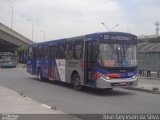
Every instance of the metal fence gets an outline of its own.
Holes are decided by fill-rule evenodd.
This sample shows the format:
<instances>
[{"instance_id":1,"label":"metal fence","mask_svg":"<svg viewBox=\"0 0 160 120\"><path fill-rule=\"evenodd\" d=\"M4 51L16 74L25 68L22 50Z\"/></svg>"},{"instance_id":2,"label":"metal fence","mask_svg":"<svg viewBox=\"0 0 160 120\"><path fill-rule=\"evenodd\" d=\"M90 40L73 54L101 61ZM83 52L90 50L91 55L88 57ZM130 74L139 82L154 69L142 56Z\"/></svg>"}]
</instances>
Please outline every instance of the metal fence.
<instances>
[{"instance_id":1,"label":"metal fence","mask_svg":"<svg viewBox=\"0 0 160 120\"><path fill-rule=\"evenodd\" d=\"M137 53L138 61L139 69L142 70L156 71L160 71L160 43L154 43L142 42L144 43L139 43L138 46L138 55Z\"/></svg>"},{"instance_id":2,"label":"metal fence","mask_svg":"<svg viewBox=\"0 0 160 120\"><path fill-rule=\"evenodd\" d=\"M160 53L138 53L138 66L140 70L153 71L160 71Z\"/></svg>"},{"instance_id":3,"label":"metal fence","mask_svg":"<svg viewBox=\"0 0 160 120\"><path fill-rule=\"evenodd\" d=\"M138 51L137 49L138 54L137 52L138 64L139 70L144 71L150 71L148 72L152 71L159 72L160 70L160 43L159 43L143 42L138 44Z\"/></svg>"}]
</instances>

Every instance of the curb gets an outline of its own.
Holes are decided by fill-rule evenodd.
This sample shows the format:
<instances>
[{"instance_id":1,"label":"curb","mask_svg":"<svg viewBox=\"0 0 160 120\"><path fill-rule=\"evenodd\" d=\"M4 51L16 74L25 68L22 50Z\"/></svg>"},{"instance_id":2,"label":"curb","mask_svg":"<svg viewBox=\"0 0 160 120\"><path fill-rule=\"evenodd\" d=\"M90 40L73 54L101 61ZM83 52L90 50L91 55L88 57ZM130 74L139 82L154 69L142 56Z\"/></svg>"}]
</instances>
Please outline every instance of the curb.
<instances>
[{"instance_id":1,"label":"curb","mask_svg":"<svg viewBox=\"0 0 160 120\"><path fill-rule=\"evenodd\" d=\"M155 90L151 90L143 88L139 88L135 87L137 88L124 88L126 89L138 91L149 93L156 94L160 95L160 91Z\"/></svg>"},{"instance_id":2,"label":"curb","mask_svg":"<svg viewBox=\"0 0 160 120\"><path fill-rule=\"evenodd\" d=\"M26 68L28 66L26 64L22 64L18 63L17 66L17 67Z\"/></svg>"},{"instance_id":3,"label":"curb","mask_svg":"<svg viewBox=\"0 0 160 120\"><path fill-rule=\"evenodd\" d=\"M139 78L144 79L149 79L156 80L160 80L160 78L158 77L151 77L139 76Z\"/></svg>"}]
</instances>

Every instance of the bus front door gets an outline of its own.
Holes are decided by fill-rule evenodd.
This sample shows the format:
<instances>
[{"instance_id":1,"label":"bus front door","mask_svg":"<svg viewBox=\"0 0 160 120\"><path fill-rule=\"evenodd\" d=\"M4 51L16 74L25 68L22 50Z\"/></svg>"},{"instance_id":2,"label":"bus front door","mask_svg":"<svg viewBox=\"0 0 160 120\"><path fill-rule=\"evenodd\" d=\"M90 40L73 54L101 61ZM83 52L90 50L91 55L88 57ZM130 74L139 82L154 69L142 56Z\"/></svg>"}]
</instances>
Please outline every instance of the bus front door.
<instances>
[{"instance_id":1,"label":"bus front door","mask_svg":"<svg viewBox=\"0 0 160 120\"><path fill-rule=\"evenodd\" d=\"M85 79L85 84L90 85L94 85L94 80L95 74L94 76L95 71L96 59L96 45L94 41L86 41L85 46L85 52L86 50L85 55L85 76L84 81Z\"/></svg>"}]
</instances>

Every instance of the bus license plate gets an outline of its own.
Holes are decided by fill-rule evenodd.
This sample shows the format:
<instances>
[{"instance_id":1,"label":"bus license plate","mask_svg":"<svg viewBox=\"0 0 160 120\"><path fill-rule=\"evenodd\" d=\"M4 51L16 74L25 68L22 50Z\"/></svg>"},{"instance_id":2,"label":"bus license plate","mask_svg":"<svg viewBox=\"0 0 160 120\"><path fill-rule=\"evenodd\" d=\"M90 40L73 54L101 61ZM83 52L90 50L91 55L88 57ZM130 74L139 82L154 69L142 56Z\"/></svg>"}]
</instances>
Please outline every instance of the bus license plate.
<instances>
[{"instance_id":1,"label":"bus license plate","mask_svg":"<svg viewBox=\"0 0 160 120\"><path fill-rule=\"evenodd\" d=\"M126 84L127 83L123 81L121 82L120 83L121 86L125 86Z\"/></svg>"}]
</instances>

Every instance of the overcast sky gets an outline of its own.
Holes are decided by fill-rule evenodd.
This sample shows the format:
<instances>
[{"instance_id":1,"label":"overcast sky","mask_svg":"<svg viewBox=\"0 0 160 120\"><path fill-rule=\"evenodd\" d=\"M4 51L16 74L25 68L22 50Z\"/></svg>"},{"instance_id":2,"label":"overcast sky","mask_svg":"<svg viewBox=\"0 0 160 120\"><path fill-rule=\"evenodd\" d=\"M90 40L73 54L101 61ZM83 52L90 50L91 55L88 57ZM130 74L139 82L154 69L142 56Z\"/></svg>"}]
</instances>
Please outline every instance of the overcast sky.
<instances>
[{"instance_id":1,"label":"overcast sky","mask_svg":"<svg viewBox=\"0 0 160 120\"><path fill-rule=\"evenodd\" d=\"M14 11L13 18L13 29L18 32L30 39L32 38L32 22L26 19L29 19L33 21L34 35L34 41L38 42L43 41L44 37L44 30L45 32L45 36L46 40L63 38L77 36L90 33L100 32L109 31L100 23L103 22L110 28L111 28L117 24L120 26L114 28L113 31L117 31L128 32L138 35L150 35L155 34L155 24L154 26L155 21L160 21L160 0L13 0ZM11 0L0 0L0 22L10 27L11 25Z\"/></svg>"}]
</instances>

